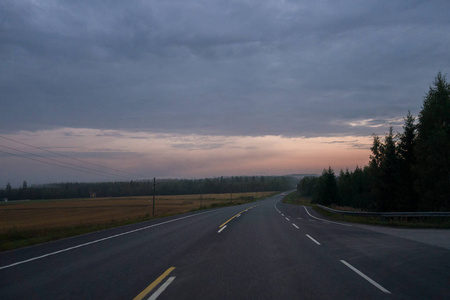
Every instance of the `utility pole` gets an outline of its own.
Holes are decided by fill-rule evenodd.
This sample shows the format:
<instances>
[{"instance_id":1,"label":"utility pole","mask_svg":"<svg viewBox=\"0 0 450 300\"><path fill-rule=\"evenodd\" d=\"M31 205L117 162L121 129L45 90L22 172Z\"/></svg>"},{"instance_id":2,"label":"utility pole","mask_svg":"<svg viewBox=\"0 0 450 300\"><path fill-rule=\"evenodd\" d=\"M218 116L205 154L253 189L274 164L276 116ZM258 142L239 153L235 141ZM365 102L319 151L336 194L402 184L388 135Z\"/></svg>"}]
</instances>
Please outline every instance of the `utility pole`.
<instances>
[{"instance_id":1,"label":"utility pole","mask_svg":"<svg viewBox=\"0 0 450 300\"><path fill-rule=\"evenodd\" d=\"M152 215L154 218L155 214L155 201L156 185L156 179L154 176L153 189L153 213Z\"/></svg>"}]
</instances>

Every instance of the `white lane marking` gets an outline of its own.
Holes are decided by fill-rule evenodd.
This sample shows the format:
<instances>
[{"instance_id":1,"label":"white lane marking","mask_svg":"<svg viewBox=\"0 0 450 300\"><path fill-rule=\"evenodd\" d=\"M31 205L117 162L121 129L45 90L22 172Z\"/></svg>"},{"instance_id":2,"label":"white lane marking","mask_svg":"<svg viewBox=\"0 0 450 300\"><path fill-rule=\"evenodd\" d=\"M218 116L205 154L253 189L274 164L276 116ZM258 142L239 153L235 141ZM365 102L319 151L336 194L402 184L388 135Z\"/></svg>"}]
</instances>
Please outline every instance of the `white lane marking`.
<instances>
[{"instance_id":1,"label":"white lane marking","mask_svg":"<svg viewBox=\"0 0 450 300\"><path fill-rule=\"evenodd\" d=\"M315 222L316 220L311 219L307 220L310 221Z\"/></svg>"},{"instance_id":2,"label":"white lane marking","mask_svg":"<svg viewBox=\"0 0 450 300\"><path fill-rule=\"evenodd\" d=\"M285 219L288 221L291 221L286 217Z\"/></svg>"},{"instance_id":3,"label":"white lane marking","mask_svg":"<svg viewBox=\"0 0 450 300\"><path fill-rule=\"evenodd\" d=\"M302 220L304 219L299 217L296 219Z\"/></svg>"},{"instance_id":4,"label":"white lane marking","mask_svg":"<svg viewBox=\"0 0 450 300\"><path fill-rule=\"evenodd\" d=\"M319 242L309 235L307 233L306 236L318 245L321 245Z\"/></svg>"},{"instance_id":5,"label":"white lane marking","mask_svg":"<svg viewBox=\"0 0 450 300\"><path fill-rule=\"evenodd\" d=\"M292 225L298 229L300 228L296 225L297 224L292 223Z\"/></svg>"},{"instance_id":6,"label":"white lane marking","mask_svg":"<svg viewBox=\"0 0 450 300\"><path fill-rule=\"evenodd\" d=\"M366 275L360 271L344 260L340 260L342 263L352 270L365 279L370 283L385 293L391 294L391 292L386 289Z\"/></svg>"},{"instance_id":7,"label":"white lane marking","mask_svg":"<svg viewBox=\"0 0 450 300\"><path fill-rule=\"evenodd\" d=\"M324 219L318 218L314 216L311 215L305 206L303 206L305 210L309 216L315 219L319 219L318 220L327 222L331 223L345 226L352 227L352 225L341 223L330 221Z\"/></svg>"},{"instance_id":8,"label":"white lane marking","mask_svg":"<svg viewBox=\"0 0 450 300\"><path fill-rule=\"evenodd\" d=\"M280 214L283 216L284 216L284 214Z\"/></svg>"},{"instance_id":9,"label":"white lane marking","mask_svg":"<svg viewBox=\"0 0 450 300\"><path fill-rule=\"evenodd\" d=\"M218 232L219 233L220 233L228 226L226 225L222 227Z\"/></svg>"},{"instance_id":10,"label":"white lane marking","mask_svg":"<svg viewBox=\"0 0 450 300\"><path fill-rule=\"evenodd\" d=\"M129 231L114 235L103 238L82 244L71 247L57 251L49 253L39 256L25 260L14 263L0 267L0 270L8 268L22 264L34 261L40 259L58 254L86 246L104 241L133 233L151 228L166 224L184 219L196 216L207 213L211 213L212 211L203 212L196 214L183 217L155 224L143 227Z\"/></svg>"},{"instance_id":11,"label":"white lane marking","mask_svg":"<svg viewBox=\"0 0 450 300\"><path fill-rule=\"evenodd\" d=\"M149 300L153 300L157 299L158 296L173 282L176 277L175 276L173 277L168 278L168 280L156 290L154 294L152 294L152 296L147 299Z\"/></svg>"},{"instance_id":12,"label":"white lane marking","mask_svg":"<svg viewBox=\"0 0 450 300\"><path fill-rule=\"evenodd\" d=\"M237 218L241 216L242 215L240 214L235 217Z\"/></svg>"}]
</instances>

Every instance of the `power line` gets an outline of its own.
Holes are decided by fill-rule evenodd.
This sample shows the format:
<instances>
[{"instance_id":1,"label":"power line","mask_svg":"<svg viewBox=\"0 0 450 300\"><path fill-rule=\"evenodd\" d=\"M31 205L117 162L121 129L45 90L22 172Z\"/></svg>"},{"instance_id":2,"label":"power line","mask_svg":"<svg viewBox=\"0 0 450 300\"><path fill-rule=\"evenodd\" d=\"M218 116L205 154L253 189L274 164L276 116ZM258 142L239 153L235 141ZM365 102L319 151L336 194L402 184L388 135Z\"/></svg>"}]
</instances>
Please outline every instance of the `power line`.
<instances>
[{"instance_id":1,"label":"power line","mask_svg":"<svg viewBox=\"0 0 450 300\"><path fill-rule=\"evenodd\" d=\"M95 173L90 171L74 168L67 166L59 164L46 161L44 161L27 156L9 152L4 151L0 150L0 153L2 153L19 157L28 159L30 160L48 164L61 167L68 169L77 171L92 174L97 175L100 173ZM100 174L101 175L105 177L105 174ZM4 147L6 146L2 146L0 147ZM109 177L111 176L106 175ZM10 147L5 147L8 148ZM22 152L24 151L19 151Z\"/></svg>"},{"instance_id":2,"label":"power line","mask_svg":"<svg viewBox=\"0 0 450 300\"><path fill-rule=\"evenodd\" d=\"M66 155L48 150L43 148L38 147L22 142L6 137L0 135L0 139L1 138L11 141L30 147L53 154L58 155L62 157L68 158L86 164L93 165L106 169L130 175L137 177L145 178L145 176L128 172L122 170L111 168L94 163L88 162L83 161L83 160Z\"/></svg>"}]
</instances>

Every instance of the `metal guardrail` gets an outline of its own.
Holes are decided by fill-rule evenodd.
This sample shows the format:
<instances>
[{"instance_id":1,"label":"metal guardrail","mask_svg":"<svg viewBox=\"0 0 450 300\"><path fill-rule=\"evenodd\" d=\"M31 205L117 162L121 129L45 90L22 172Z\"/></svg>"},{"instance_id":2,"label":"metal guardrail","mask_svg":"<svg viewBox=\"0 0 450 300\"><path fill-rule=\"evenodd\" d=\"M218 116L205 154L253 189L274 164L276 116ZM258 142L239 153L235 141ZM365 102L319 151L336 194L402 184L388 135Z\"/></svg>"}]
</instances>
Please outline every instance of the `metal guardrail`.
<instances>
[{"instance_id":1,"label":"metal guardrail","mask_svg":"<svg viewBox=\"0 0 450 300\"><path fill-rule=\"evenodd\" d=\"M330 212L344 215L363 216L386 217L450 217L450 212L360 212L344 211L332 209L323 205L317 204L317 206L321 208Z\"/></svg>"}]
</instances>

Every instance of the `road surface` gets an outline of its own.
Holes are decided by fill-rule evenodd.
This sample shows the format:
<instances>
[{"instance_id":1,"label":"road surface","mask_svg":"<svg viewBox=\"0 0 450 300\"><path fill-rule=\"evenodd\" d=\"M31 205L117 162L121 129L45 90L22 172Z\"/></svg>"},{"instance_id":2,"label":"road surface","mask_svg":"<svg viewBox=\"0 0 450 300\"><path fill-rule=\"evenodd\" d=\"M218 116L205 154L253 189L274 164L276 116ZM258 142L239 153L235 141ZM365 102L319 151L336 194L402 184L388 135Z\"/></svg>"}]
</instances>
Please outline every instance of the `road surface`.
<instances>
[{"instance_id":1,"label":"road surface","mask_svg":"<svg viewBox=\"0 0 450 300\"><path fill-rule=\"evenodd\" d=\"M358 225L326 221L309 207L288 205L281 202L282 194L267 199L239 206L197 212L121 227L26 248L0 253L0 299L369 299L450 299L450 249L364 228ZM442 231L445 237L449 231Z\"/></svg>"}]
</instances>

